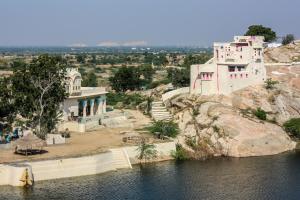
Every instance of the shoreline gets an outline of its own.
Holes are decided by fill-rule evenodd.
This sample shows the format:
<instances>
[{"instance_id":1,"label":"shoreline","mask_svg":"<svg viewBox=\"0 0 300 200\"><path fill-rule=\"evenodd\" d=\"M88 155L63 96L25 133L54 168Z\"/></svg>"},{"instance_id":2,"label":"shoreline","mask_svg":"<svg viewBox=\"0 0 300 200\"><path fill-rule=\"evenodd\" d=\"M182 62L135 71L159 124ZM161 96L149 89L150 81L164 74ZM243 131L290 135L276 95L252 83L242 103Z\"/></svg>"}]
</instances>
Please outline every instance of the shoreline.
<instances>
[{"instance_id":1,"label":"shoreline","mask_svg":"<svg viewBox=\"0 0 300 200\"><path fill-rule=\"evenodd\" d=\"M132 168L132 165L140 163L140 162L137 158L137 146L128 146L125 147L110 149L106 152L93 155L58 159L51 159L36 161L15 162L13 163L0 164L0 185L23 186L27 184L27 181L32 182L38 181L73 177L99 174L125 168ZM158 158L154 160L150 162L159 162L173 159L170 155L171 151L175 150L176 146L175 142L169 142L167 143L163 143L155 144L158 154ZM27 180L23 180L25 176Z\"/></svg>"}]
</instances>

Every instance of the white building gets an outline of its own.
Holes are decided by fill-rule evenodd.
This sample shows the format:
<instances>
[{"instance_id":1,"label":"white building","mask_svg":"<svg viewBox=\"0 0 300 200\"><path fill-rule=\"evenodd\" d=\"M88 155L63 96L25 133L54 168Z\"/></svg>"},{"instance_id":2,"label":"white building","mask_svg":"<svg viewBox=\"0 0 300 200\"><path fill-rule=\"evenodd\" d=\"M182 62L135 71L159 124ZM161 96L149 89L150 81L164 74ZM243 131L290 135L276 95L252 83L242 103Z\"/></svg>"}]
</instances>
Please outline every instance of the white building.
<instances>
[{"instance_id":1,"label":"white building","mask_svg":"<svg viewBox=\"0 0 300 200\"><path fill-rule=\"evenodd\" d=\"M214 57L205 64L191 66L191 72L190 93L195 94L207 95L216 94L223 94L227 95L234 91L241 89L250 85L261 84L266 80L266 70L264 65L263 46L264 37L260 36L235 36L233 42L227 43L214 43Z\"/></svg>"},{"instance_id":2,"label":"white building","mask_svg":"<svg viewBox=\"0 0 300 200\"><path fill-rule=\"evenodd\" d=\"M106 111L106 95L107 93L103 87L81 87L81 83L82 79L80 74L77 69L71 68L67 70L66 79L66 90L69 96L62 104L63 118L63 122L59 127L60 130L64 130L67 128L72 131L77 131L84 132L86 128L86 124L90 123L94 123L95 125L99 125L99 121L103 116Z\"/></svg>"}]
</instances>

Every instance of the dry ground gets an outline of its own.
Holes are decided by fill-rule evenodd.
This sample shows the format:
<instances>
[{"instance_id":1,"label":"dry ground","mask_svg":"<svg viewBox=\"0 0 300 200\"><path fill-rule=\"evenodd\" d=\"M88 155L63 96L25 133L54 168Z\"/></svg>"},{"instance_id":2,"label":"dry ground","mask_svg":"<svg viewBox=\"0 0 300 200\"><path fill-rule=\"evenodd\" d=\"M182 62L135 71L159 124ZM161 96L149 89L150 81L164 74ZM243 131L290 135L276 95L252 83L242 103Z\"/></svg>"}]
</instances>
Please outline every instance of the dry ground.
<instances>
[{"instance_id":1,"label":"dry ground","mask_svg":"<svg viewBox=\"0 0 300 200\"><path fill-rule=\"evenodd\" d=\"M31 160L36 160L51 159L67 157L74 157L84 155L89 155L97 153L106 151L111 148L122 146L128 146L128 144L121 141L124 136L124 131L132 131L143 127L151 122L151 120L138 111L130 110L131 115L134 116L129 119L134 123L134 128L103 128L99 130L85 133L79 133L71 132L71 138L67 139L66 144L58 145L48 146L43 149L47 151L47 153L26 156L14 154L12 150L0 150L0 163L4 163L20 161Z\"/></svg>"}]
</instances>

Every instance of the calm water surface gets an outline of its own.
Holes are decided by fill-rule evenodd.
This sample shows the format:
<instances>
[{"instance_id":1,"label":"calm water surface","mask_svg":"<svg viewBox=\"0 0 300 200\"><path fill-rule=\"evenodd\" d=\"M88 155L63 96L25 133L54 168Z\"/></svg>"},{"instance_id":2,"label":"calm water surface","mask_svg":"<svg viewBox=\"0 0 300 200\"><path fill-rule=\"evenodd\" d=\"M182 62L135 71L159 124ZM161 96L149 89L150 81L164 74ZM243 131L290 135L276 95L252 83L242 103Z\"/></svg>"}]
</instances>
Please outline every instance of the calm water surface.
<instances>
[{"instance_id":1,"label":"calm water surface","mask_svg":"<svg viewBox=\"0 0 300 200\"><path fill-rule=\"evenodd\" d=\"M145 166L136 166L131 170L120 170L116 172L110 172L105 174L56 180L37 182L32 189L25 189L6 186L0 188L0 200L8 199L12 200L17 199L44 200L42 199L62 199L66 200L71 199L127 199L131 200L140 199L150 200L169 199L175 200L194 199L256 199L281 199L285 200L294 199L300 199L300 152L272 156L234 159L236 158L217 158L205 161L167 162L158 163Z\"/></svg>"}]
</instances>

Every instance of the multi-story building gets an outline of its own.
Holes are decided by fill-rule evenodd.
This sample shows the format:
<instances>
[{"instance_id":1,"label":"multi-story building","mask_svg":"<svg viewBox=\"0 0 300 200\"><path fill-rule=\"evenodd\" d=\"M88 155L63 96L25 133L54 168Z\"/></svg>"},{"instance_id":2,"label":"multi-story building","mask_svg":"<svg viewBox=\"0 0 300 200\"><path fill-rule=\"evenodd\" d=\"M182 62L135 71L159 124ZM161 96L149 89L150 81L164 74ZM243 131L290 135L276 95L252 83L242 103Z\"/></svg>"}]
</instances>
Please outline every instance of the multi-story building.
<instances>
[{"instance_id":1,"label":"multi-story building","mask_svg":"<svg viewBox=\"0 0 300 200\"><path fill-rule=\"evenodd\" d=\"M227 95L235 91L251 85L262 84L266 79L266 70L264 64L263 47L264 41L264 37L260 36L235 36L233 42L227 43L214 43L214 57L205 64L191 66L191 72L190 93L195 94L207 95L216 94L223 94Z\"/></svg>"}]
</instances>

